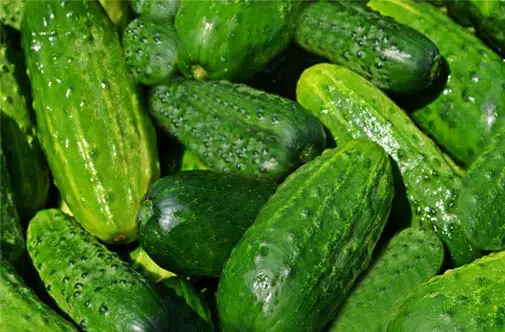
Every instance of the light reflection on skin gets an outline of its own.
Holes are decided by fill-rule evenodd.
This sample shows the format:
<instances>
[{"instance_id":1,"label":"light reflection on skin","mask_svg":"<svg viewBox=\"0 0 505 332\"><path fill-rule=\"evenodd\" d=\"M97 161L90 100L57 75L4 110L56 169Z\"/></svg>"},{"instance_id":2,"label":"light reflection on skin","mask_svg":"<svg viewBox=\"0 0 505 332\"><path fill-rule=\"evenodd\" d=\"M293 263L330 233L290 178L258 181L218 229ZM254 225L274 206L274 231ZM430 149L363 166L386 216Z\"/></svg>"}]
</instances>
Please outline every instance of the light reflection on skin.
<instances>
[{"instance_id":1,"label":"light reflection on skin","mask_svg":"<svg viewBox=\"0 0 505 332\"><path fill-rule=\"evenodd\" d=\"M396 49L386 49L385 51L384 49L383 55L389 58L403 62L411 58L411 55L407 53L402 52Z\"/></svg>"},{"instance_id":2,"label":"light reflection on skin","mask_svg":"<svg viewBox=\"0 0 505 332\"><path fill-rule=\"evenodd\" d=\"M176 212L182 210L182 206L177 203L174 197L158 202L157 204L160 211L161 215L158 222L161 229L165 232L169 232L178 225L179 225L180 221L175 215Z\"/></svg>"}]
</instances>

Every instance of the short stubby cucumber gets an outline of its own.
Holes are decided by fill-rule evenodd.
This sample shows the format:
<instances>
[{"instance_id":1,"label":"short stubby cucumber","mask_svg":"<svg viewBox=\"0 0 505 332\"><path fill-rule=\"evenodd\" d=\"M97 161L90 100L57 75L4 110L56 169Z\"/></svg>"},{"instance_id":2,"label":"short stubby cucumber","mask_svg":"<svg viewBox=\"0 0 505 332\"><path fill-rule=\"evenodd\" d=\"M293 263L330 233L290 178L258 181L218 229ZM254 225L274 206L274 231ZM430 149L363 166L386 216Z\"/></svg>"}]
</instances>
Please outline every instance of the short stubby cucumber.
<instances>
[{"instance_id":1,"label":"short stubby cucumber","mask_svg":"<svg viewBox=\"0 0 505 332\"><path fill-rule=\"evenodd\" d=\"M442 56L446 59L449 69L449 76L443 90L437 99L411 114L417 124L456 159L460 162L468 165L479 155L492 136L505 122L505 64L499 56L488 48L476 37L457 24L438 9L426 3L420 3L408 0L371 0L367 5L386 16L391 16L398 22L413 28L429 37L438 47ZM425 98L422 93L419 98Z\"/></svg>"},{"instance_id":2,"label":"short stubby cucumber","mask_svg":"<svg viewBox=\"0 0 505 332\"><path fill-rule=\"evenodd\" d=\"M217 299L218 308L222 326L224 331L319 331L335 316L337 308L346 297L356 279L370 265L372 253L388 217L394 194L392 172L389 158L382 148L368 140L355 140L333 150L329 150L314 160L299 168L284 181L260 212L255 222L234 249L220 278Z\"/></svg>"},{"instance_id":3,"label":"short stubby cucumber","mask_svg":"<svg viewBox=\"0 0 505 332\"><path fill-rule=\"evenodd\" d=\"M47 201L50 182L48 166L37 139L35 124L33 120L33 111L31 107L30 89L23 59L23 53L15 47L12 39L17 37L9 33L4 27L0 26L1 33L7 36L0 41L0 90L1 136L4 143L3 148L10 176L11 185L20 219L24 223L29 221L37 211L45 207Z\"/></svg>"},{"instance_id":4,"label":"short stubby cucumber","mask_svg":"<svg viewBox=\"0 0 505 332\"><path fill-rule=\"evenodd\" d=\"M37 297L31 289L27 287L22 279L11 264L3 258L0 258L0 297L2 301L0 309L0 331L5 332L32 331L43 332L77 332L77 328L57 314Z\"/></svg>"},{"instance_id":5,"label":"short stubby cucumber","mask_svg":"<svg viewBox=\"0 0 505 332\"><path fill-rule=\"evenodd\" d=\"M0 248L2 256L9 260L13 263L17 263L25 251L25 242L23 234L10 185L9 175L2 147L0 146L0 219Z\"/></svg>"},{"instance_id":6,"label":"short stubby cucumber","mask_svg":"<svg viewBox=\"0 0 505 332\"><path fill-rule=\"evenodd\" d=\"M141 205L139 216L139 240L142 247L157 264L169 271L188 276L218 276L231 251L246 230L253 222L260 209L275 190L275 183L253 179L232 174L220 174L207 171L186 171L165 177L157 181Z\"/></svg>"},{"instance_id":7,"label":"short stubby cucumber","mask_svg":"<svg viewBox=\"0 0 505 332\"><path fill-rule=\"evenodd\" d=\"M383 250L370 268L363 276L340 310L338 315L330 330L332 332L385 332L389 322L396 314L399 307L408 296L421 284L437 274L442 266L444 255L443 245L433 231L416 228L407 228L393 237Z\"/></svg>"},{"instance_id":8,"label":"short stubby cucumber","mask_svg":"<svg viewBox=\"0 0 505 332\"><path fill-rule=\"evenodd\" d=\"M114 243L129 243L136 239L136 219L140 202L150 186L159 176L155 131L148 114L142 107L133 81L129 75L117 33L97 1L60 1L42 0L27 2L22 29L22 37L33 94L39 140L47 158L55 183L76 219L85 229L104 241Z\"/></svg>"},{"instance_id":9,"label":"short stubby cucumber","mask_svg":"<svg viewBox=\"0 0 505 332\"><path fill-rule=\"evenodd\" d=\"M176 31L171 24L162 24L140 17L129 23L125 30L123 37L123 45L127 64L133 77L140 83L147 85L155 85L169 82L177 68L178 50Z\"/></svg>"},{"instance_id":10,"label":"short stubby cucumber","mask_svg":"<svg viewBox=\"0 0 505 332\"><path fill-rule=\"evenodd\" d=\"M292 101L256 90L245 85L229 83L224 81L211 82L187 81L178 80L167 86L158 86L154 88L150 97L150 110L159 125L180 140L188 150L194 153L212 171L224 173L236 173L248 176L254 176L273 179L281 179L303 163L313 158L321 152L325 144L325 134L322 125L314 116Z\"/></svg>"},{"instance_id":11,"label":"short stubby cucumber","mask_svg":"<svg viewBox=\"0 0 505 332\"><path fill-rule=\"evenodd\" d=\"M180 58L179 67L186 76L201 79L223 79L237 81L246 80L264 67L270 60L287 47L293 35L297 18L305 3L305 0L261 1L242 0L236 1L210 0L203 1L181 0L175 21L180 43Z\"/></svg>"},{"instance_id":12,"label":"short stubby cucumber","mask_svg":"<svg viewBox=\"0 0 505 332\"><path fill-rule=\"evenodd\" d=\"M446 271L443 275L435 277L421 285L402 305L397 315L388 327L388 332L430 332L434 331L499 332L504 331L505 313L503 298L505 291L505 252L500 252L479 259L468 265L452 270Z\"/></svg>"},{"instance_id":13,"label":"short stubby cucumber","mask_svg":"<svg viewBox=\"0 0 505 332\"><path fill-rule=\"evenodd\" d=\"M431 84L440 74L441 62L439 51L435 45L426 37L412 28L399 24L389 17L385 17L359 4L343 0L335 1L320 1L310 4L301 14L295 34L295 40L302 47L308 51L324 57L334 63L340 64L358 73L380 88L396 94L409 94L423 90Z\"/></svg>"},{"instance_id":14,"label":"short stubby cucumber","mask_svg":"<svg viewBox=\"0 0 505 332\"><path fill-rule=\"evenodd\" d=\"M482 250L491 250L495 251L505 249L505 170L505 130L492 138L491 142L486 149L474 162L470 168L466 177L463 188L457 202L456 212L460 219L463 230L467 235L470 241L478 248Z\"/></svg>"},{"instance_id":15,"label":"short stubby cucumber","mask_svg":"<svg viewBox=\"0 0 505 332\"><path fill-rule=\"evenodd\" d=\"M166 24L168 22L173 21L177 12L179 5L179 0L130 0L133 11L138 15L142 17L147 19L159 21Z\"/></svg>"},{"instance_id":16,"label":"short stubby cucumber","mask_svg":"<svg viewBox=\"0 0 505 332\"><path fill-rule=\"evenodd\" d=\"M100 332L107 331L153 331L172 331L171 319L168 309L163 301L152 288L147 280L83 229L70 217L55 209L39 211L29 224L27 239L28 252L33 263L48 292L62 310L70 316L83 330Z\"/></svg>"},{"instance_id":17,"label":"short stubby cucumber","mask_svg":"<svg viewBox=\"0 0 505 332\"><path fill-rule=\"evenodd\" d=\"M413 225L432 228L447 245L456 265L468 263L479 254L470 243L461 229L457 218L452 212L462 181L459 168L444 155L435 144L417 128L410 118L383 93L364 78L346 68L330 64L318 64L306 70L298 81L297 98L300 104L319 118L331 132L337 145L358 137L371 139L383 147L394 160L400 173L396 178L396 182L404 184L407 198L411 208Z\"/></svg>"}]
</instances>

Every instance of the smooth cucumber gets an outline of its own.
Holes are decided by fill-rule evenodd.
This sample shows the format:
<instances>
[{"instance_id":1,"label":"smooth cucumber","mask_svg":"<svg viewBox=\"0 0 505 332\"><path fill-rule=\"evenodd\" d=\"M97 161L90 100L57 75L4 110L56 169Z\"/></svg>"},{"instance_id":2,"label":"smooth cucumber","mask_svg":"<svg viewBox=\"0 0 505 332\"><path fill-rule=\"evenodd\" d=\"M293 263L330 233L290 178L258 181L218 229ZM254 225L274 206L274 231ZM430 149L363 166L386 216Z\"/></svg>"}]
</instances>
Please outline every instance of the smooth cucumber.
<instances>
[{"instance_id":1,"label":"smooth cucumber","mask_svg":"<svg viewBox=\"0 0 505 332\"><path fill-rule=\"evenodd\" d=\"M474 162L470 168L466 177L463 189L457 202L456 212L460 218L462 227L471 242L478 248L482 250L491 250L495 251L505 249L505 222L504 218L505 212L505 130L493 137L487 148Z\"/></svg>"},{"instance_id":2,"label":"smooth cucumber","mask_svg":"<svg viewBox=\"0 0 505 332\"><path fill-rule=\"evenodd\" d=\"M500 252L479 259L470 264L453 270L449 270L442 275L433 278L419 287L402 305L398 314L388 327L388 332L422 332L445 331L480 332L499 332L504 330L505 318L505 308L503 302L503 295L505 291L505 252Z\"/></svg>"},{"instance_id":3,"label":"smooth cucumber","mask_svg":"<svg viewBox=\"0 0 505 332\"><path fill-rule=\"evenodd\" d=\"M469 242L459 225L459 221L452 211L462 184L461 170L441 152L437 146L415 126L411 119L382 92L361 76L343 67L330 64L318 64L306 70L299 80L297 90L297 99L301 105L318 117L332 133L337 146L357 137L370 139L382 146L394 160L399 172L395 182L404 184L406 194L412 213L412 225L432 228L449 248L455 265L468 263L480 254Z\"/></svg>"},{"instance_id":4,"label":"smooth cucumber","mask_svg":"<svg viewBox=\"0 0 505 332\"><path fill-rule=\"evenodd\" d=\"M417 228L407 228L393 237L370 268L363 276L340 310L338 315L329 332L385 332L390 320L395 317L398 309L405 299L421 284L437 274L440 270L444 259L444 249L442 244L435 233L430 230L424 230Z\"/></svg>"},{"instance_id":5,"label":"smooth cucumber","mask_svg":"<svg viewBox=\"0 0 505 332\"><path fill-rule=\"evenodd\" d=\"M435 45L425 36L413 29L358 4L344 0L318 1L310 4L301 14L295 34L295 41L306 50L328 59L333 63L340 64L352 70L366 78L379 88L398 94L409 94L421 91L430 85L440 75L441 61L439 51Z\"/></svg>"},{"instance_id":6,"label":"smooth cucumber","mask_svg":"<svg viewBox=\"0 0 505 332\"><path fill-rule=\"evenodd\" d=\"M316 118L293 101L259 91L245 85L229 83L224 81L214 82L184 81L178 80L167 86L158 86L153 89L150 99L150 111L160 126L178 138L188 150L194 153L212 171L223 173L235 173L247 176L254 176L278 180L284 177L304 162L312 159L320 153L325 143L325 134L322 126Z\"/></svg>"},{"instance_id":7,"label":"smooth cucumber","mask_svg":"<svg viewBox=\"0 0 505 332\"><path fill-rule=\"evenodd\" d=\"M287 47L293 35L297 17L306 2L302 0L264 1L240 0L236 1L209 0L203 1L181 0L175 21L175 26L178 33L180 45L180 59L179 66L182 72L188 77L217 80L222 79L237 81L246 80L259 71L274 57Z\"/></svg>"},{"instance_id":8,"label":"smooth cucumber","mask_svg":"<svg viewBox=\"0 0 505 332\"><path fill-rule=\"evenodd\" d=\"M39 211L29 224L27 239L28 251L34 265L48 292L62 310L68 314L85 331L172 331L172 320L165 304L152 288L147 280L83 229L70 217L55 209Z\"/></svg>"},{"instance_id":9,"label":"smooth cucumber","mask_svg":"<svg viewBox=\"0 0 505 332\"><path fill-rule=\"evenodd\" d=\"M372 253L388 217L394 193L392 171L389 158L382 148L369 140L356 140L329 151L298 169L284 181L260 212L254 223L234 249L220 278L217 301L223 331L320 331L335 315L338 307L348 294L355 280L370 265Z\"/></svg>"},{"instance_id":10,"label":"smooth cucumber","mask_svg":"<svg viewBox=\"0 0 505 332\"><path fill-rule=\"evenodd\" d=\"M41 332L63 332L78 331L74 326L56 313L39 299L31 289L27 287L12 265L1 257L0 262L0 296L2 301L0 308L0 331L5 332L34 331Z\"/></svg>"},{"instance_id":11,"label":"smooth cucumber","mask_svg":"<svg viewBox=\"0 0 505 332\"><path fill-rule=\"evenodd\" d=\"M438 9L426 3L420 3L408 0L371 0L367 5L386 16L390 16L400 23L404 24L426 35L436 44L448 64L449 76L438 97L433 101L414 112L412 116L416 123L457 160L462 163L468 165L480 154L491 138L505 122L505 65L502 59L488 48L476 37L457 24ZM426 98L426 94L422 93L418 98Z\"/></svg>"},{"instance_id":12,"label":"smooth cucumber","mask_svg":"<svg viewBox=\"0 0 505 332\"><path fill-rule=\"evenodd\" d=\"M139 238L141 246L158 265L177 274L193 276L218 276L233 247L240 239L247 228L253 223L257 213L275 189L274 183L247 178L231 174L220 174L207 171L186 171L165 177L156 182L142 204L139 214Z\"/></svg>"},{"instance_id":13,"label":"smooth cucumber","mask_svg":"<svg viewBox=\"0 0 505 332\"><path fill-rule=\"evenodd\" d=\"M39 210L45 207L47 201L50 182L48 167L40 146L38 142L31 104L30 88L23 59L23 54L14 41L19 36L5 27L0 25L0 29L3 35L0 41L0 95L1 133L7 166L10 176L11 185L20 220L24 225Z\"/></svg>"},{"instance_id":14,"label":"smooth cucumber","mask_svg":"<svg viewBox=\"0 0 505 332\"><path fill-rule=\"evenodd\" d=\"M55 183L77 220L85 229L104 241L114 243L129 243L136 239L136 219L140 201L154 180L159 177L155 131L148 115L142 107L134 84L128 72L116 31L98 2L81 0L61 2L46 0L28 2L25 8L25 19L22 28L22 37L33 94L39 140L46 155Z\"/></svg>"},{"instance_id":15,"label":"smooth cucumber","mask_svg":"<svg viewBox=\"0 0 505 332\"><path fill-rule=\"evenodd\" d=\"M134 12L144 18L159 21L165 22L166 23L174 20L176 14L179 6L179 0L130 0Z\"/></svg>"},{"instance_id":16,"label":"smooth cucumber","mask_svg":"<svg viewBox=\"0 0 505 332\"><path fill-rule=\"evenodd\" d=\"M174 27L170 24L159 24L158 22L140 17L129 23L125 30L123 37L123 44L126 62L134 78L140 83L147 85L152 85L168 83L177 69L178 53L177 36Z\"/></svg>"}]
</instances>

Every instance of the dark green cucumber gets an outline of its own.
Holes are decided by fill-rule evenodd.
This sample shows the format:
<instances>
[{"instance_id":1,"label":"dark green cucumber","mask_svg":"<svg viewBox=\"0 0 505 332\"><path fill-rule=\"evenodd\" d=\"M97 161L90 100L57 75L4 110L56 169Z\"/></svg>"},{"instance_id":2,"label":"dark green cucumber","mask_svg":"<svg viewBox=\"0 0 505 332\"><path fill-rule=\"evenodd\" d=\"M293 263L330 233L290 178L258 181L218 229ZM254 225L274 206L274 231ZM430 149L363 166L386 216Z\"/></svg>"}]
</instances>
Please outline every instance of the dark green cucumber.
<instances>
[{"instance_id":1,"label":"dark green cucumber","mask_svg":"<svg viewBox=\"0 0 505 332\"><path fill-rule=\"evenodd\" d=\"M13 263L17 263L25 251L25 242L10 185L9 175L2 147L0 146L0 219L0 250L1 254Z\"/></svg>"},{"instance_id":2,"label":"dark green cucumber","mask_svg":"<svg viewBox=\"0 0 505 332\"><path fill-rule=\"evenodd\" d=\"M62 310L68 314L85 331L171 331L171 319L167 307L151 287L148 281L83 229L70 217L55 209L39 211L29 224L27 239L28 252L37 271L51 296Z\"/></svg>"},{"instance_id":3,"label":"dark green cucumber","mask_svg":"<svg viewBox=\"0 0 505 332\"><path fill-rule=\"evenodd\" d=\"M158 265L177 274L193 276L218 276L233 247L240 239L247 228L253 223L257 213L275 189L275 184L230 174L220 174L207 171L187 171L163 178L157 181L142 204L139 214L139 238L141 246Z\"/></svg>"},{"instance_id":4,"label":"dark green cucumber","mask_svg":"<svg viewBox=\"0 0 505 332\"><path fill-rule=\"evenodd\" d=\"M48 166L37 139L35 125L33 121L33 111L31 107L31 98L23 58L23 53L14 46L14 41L9 39L19 37L10 34L0 40L0 93L1 133L6 161L10 176L11 185L20 219L24 224L39 210L45 207L48 197L48 192L50 183ZM4 26L0 26L0 30L4 30ZM8 34L7 30L1 32Z\"/></svg>"},{"instance_id":5,"label":"dark green cucumber","mask_svg":"<svg viewBox=\"0 0 505 332\"><path fill-rule=\"evenodd\" d=\"M169 24L163 24L140 17L129 23L125 30L123 37L123 45L127 64L133 77L140 83L147 85L155 85L169 82L177 68L178 52L177 38L175 30L173 26Z\"/></svg>"},{"instance_id":6,"label":"dark green cucumber","mask_svg":"<svg viewBox=\"0 0 505 332\"><path fill-rule=\"evenodd\" d=\"M274 57L287 47L293 35L296 21L305 1L301 0L269 1L259 1L245 0L233 1L211 0L201 1L181 0L175 23L180 45L180 58L179 67L186 76L201 79L223 79L237 81L246 80L259 71Z\"/></svg>"},{"instance_id":7,"label":"dark green cucumber","mask_svg":"<svg viewBox=\"0 0 505 332\"><path fill-rule=\"evenodd\" d=\"M462 181L459 168L443 154L435 144L417 128L410 118L383 93L364 78L343 67L330 64L318 64L306 70L298 81L297 98L300 104L319 118L331 132L337 145L359 137L370 139L382 146L395 161L399 171L396 182L404 184L412 213L412 224L416 226L429 227L435 231L448 247L456 265L468 263L479 254L468 241L459 224L459 220L452 212Z\"/></svg>"},{"instance_id":8,"label":"dark green cucumber","mask_svg":"<svg viewBox=\"0 0 505 332\"><path fill-rule=\"evenodd\" d=\"M5 24L11 26L16 29L19 30L24 11L25 2L26 0L5 0L0 2L0 23Z\"/></svg>"},{"instance_id":9,"label":"dark green cucumber","mask_svg":"<svg viewBox=\"0 0 505 332\"><path fill-rule=\"evenodd\" d=\"M352 70L366 78L378 87L396 94L409 94L423 90L431 84L440 74L441 60L437 47L426 37L415 30L403 25L399 24L389 17L385 17L361 5L346 1L320 1L310 4L301 14L295 34L295 40L302 47L308 51L324 57L334 63L340 64Z\"/></svg>"},{"instance_id":10,"label":"dark green cucumber","mask_svg":"<svg viewBox=\"0 0 505 332\"><path fill-rule=\"evenodd\" d=\"M504 331L505 321L505 307L503 301L503 295L505 291L505 252L500 252L479 259L472 263L453 270L449 270L442 275L433 278L419 287L402 305L398 314L388 327L388 332L422 332L445 331L482 332L499 332Z\"/></svg>"},{"instance_id":11,"label":"dark green cucumber","mask_svg":"<svg viewBox=\"0 0 505 332\"><path fill-rule=\"evenodd\" d=\"M469 170L465 180L464 186L457 203L456 211L461 221L462 228L471 242L478 248L482 250L491 250L495 251L505 249L505 204L505 130L494 137L486 149L474 162Z\"/></svg>"},{"instance_id":12,"label":"dark green cucumber","mask_svg":"<svg viewBox=\"0 0 505 332\"><path fill-rule=\"evenodd\" d=\"M356 140L330 151L301 167L287 178L260 212L255 222L234 249L220 278L217 300L223 331L319 331L333 318L340 303L347 295L356 279L370 265L372 253L388 217L394 192L391 166L387 154L376 144L367 140Z\"/></svg>"},{"instance_id":13,"label":"dark green cucumber","mask_svg":"<svg viewBox=\"0 0 505 332\"><path fill-rule=\"evenodd\" d=\"M477 38L458 25L438 9L426 3L419 3L408 0L372 0L367 4L385 16L390 16L399 22L417 30L431 39L438 47L442 56L447 60L450 75L439 96L434 101L411 114L417 124L456 159L465 164L470 164L481 152L492 136L505 122L505 65L501 58L489 49ZM424 92L419 98L426 98Z\"/></svg>"},{"instance_id":14,"label":"dark green cucumber","mask_svg":"<svg viewBox=\"0 0 505 332\"><path fill-rule=\"evenodd\" d=\"M224 82L174 81L171 85L155 87L150 98L151 112L159 125L173 134L211 170L216 172L237 173L248 176L256 176L273 179L281 179L301 164L319 154L325 143L325 134L322 126L316 118L293 101L259 91L243 85Z\"/></svg>"},{"instance_id":15,"label":"dark green cucumber","mask_svg":"<svg viewBox=\"0 0 505 332\"><path fill-rule=\"evenodd\" d=\"M161 281L175 276L175 274L162 268L154 262L144 250L140 247L130 252L129 256L132 262L132 267L142 274L147 278L153 283L157 283Z\"/></svg>"},{"instance_id":16,"label":"dark green cucumber","mask_svg":"<svg viewBox=\"0 0 505 332\"><path fill-rule=\"evenodd\" d=\"M407 228L393 237L370 268L363 276L340 310L338 315L329 332L382 332L386 331L389 321L394 318L400 305L421 283L438 274L444 260L444 249L442 244L435 233L430 230L424 230L417 228Z\"/></svg>"},{"instance_id":17,"label":"dark green cucumber","mask_svg":"<svg viewBox=\"0 0 505 332\"><path fill-rule=\"evenodd\" d=\"M22 29L23 42L33 93L39 140L45 153L57 187L76 218L87 231L107 242L133 242L136 238L136 219L140 201L152 183L159 175L155 132L148 114L142 107L133 81L128 73L117 33L98 2L81 0L60 2L48 0L27 2Z\"/></svg>"},{"instance_id":18,"label":"dark green cucumber","mask_svg":"<svg viewBox=\"0 0 505 332\"><path fill-rule=\"evenodd\" d=\"M12 265L7 261L0 257L0 297L2 301L0 309L0 331L5 332L34 331L41 332L63 332L78 331L73 325L57 314L39 299L31 289L27 287Z\"/></svg>"},{"instance_id":19,"label":"dark green cucumber","mask_svg":"<svg viewBox=\"0 0 505 332\"><path fill-rule=\"evenodd\" d=\"M144 18L153 20L162 21L164 24L174 19L176 14L179 6L179 0L130 0L134 12Z\"/></svg>"}]
</instances>

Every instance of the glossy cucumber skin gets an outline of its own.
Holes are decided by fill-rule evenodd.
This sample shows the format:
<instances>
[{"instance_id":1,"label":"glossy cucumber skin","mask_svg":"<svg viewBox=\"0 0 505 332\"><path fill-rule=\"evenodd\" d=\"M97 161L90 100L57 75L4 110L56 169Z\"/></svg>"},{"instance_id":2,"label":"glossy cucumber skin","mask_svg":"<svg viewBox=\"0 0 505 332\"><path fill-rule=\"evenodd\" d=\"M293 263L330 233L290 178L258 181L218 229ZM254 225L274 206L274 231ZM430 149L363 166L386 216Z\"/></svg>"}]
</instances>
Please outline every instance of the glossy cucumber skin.
<instances>
[{"instance_id":1,"label":"glossy cucumber skin","mask_svg":"<svg viewBox=\"0 0 505 332\"><path fill-rule=\"evenodd\" d=\"M411 119L382 92L359 75L343 67L330 64L319 64L306 70L299 80L297 90L297 99L301 105L318 117L333 135L337 146L354 138L368 138L381 145L395 161L401 175L396 178L396 182L403 182L412 213L412 225L433 228L450 250L455 265L467 264L479 254L468 241L459 224L459 220L452 211L462 184L461 170L443 154L437 146L415 126Z\"/></svg>"},{"instance_id":2,"label":"glossy cucumber skin","mask_svg":"<svg viewBox=\"0 0 505 332\"><path fill-rule=\"evenodd\" d=\"M27 243L28 251L34 265L47 290L61 309L69 315L79 326L87 331L172 331L171 320L167 307L151 287L146 279L129 266L86 231L72 218L55 209L41 210L31 221L28 228Z\"/></svg>"},{"instance_id":3,"label":"glossy cucumber skin","mask_svg":"<svg viewBox=\"0 0 505 332\"><path fill-rule=\"evenodd\" d=\"M275 189L275 184L230 174L220 174L207 171L186 171L165 177L156 182L141 206L139 214L139 238L141 246L158 265L177 274L192 276L218 276L233 247L240 239L245 231L253 222L260 209Z\"/></svg>"},{"instance_id":4,"label":"glossy cucumber skin","mask_svg":"<svg viewBox=\"0 0 505 332\"><path fill-rule=\"evenodd\" d=\"M23 53L15 47L12 39L18 36L8 35L6 39L0 42L0 91L1 133L6 161L13 193L20 220L25 224L39 210L45 207L47 201L50 182L48 166L38 141L31 105L30 90L25 66L23 62Z\"/></svg>"},{"instance_id":5,"label":"glossy cucumber skin","mask_svg":"<svg viewBox=\"0 0 505 332\"><path fill-rule=\"evenodd\" d=\"M39 139L46 156L57 187L76 218L84 228L105 242L118 243L129 243L136 239L136 219L140 201L154 180L159 177L155 132L147 113L142 107L133 82L128 73L117 33L97 1L44 1L28 2L25 9L27 14L22 27L22 37L33 93Z\"/></svg>"},{"instance_id":6,"label":"glossy cucumber skin","mask_svg":"<svg viewBox=\"0 0 505 332\"><path fill-rule=\"evenodd\" d=\"M133 11L144 18L154 20L166 22L173 21L177 12L179 5L179 0L162 0L164 1L156 0L130 0Z\"/></svg>"},{"instance_id":7,"label":"glossy cucumber skin","mask_svg":"<svg viewBox=\"0 0 505 332\"><path fill-rule=\"evenodd\" d=\"M284 181L260 212L254 223L234 249L220 278L217 301L223 331L319 331L333 318L340 303L345 298L357 277L365 270L371 261L371 255L388 217L394 192L392 174L389 158L379 146L369 140L355 140L336 149L329 151L298 169Z\"/></svg>"},{"instance_id":8,"label":"glossy cucumber skin","mask_svg":"<svg viewBox=\"0 0 505 332\"><path fill-rule=\"evenodd\" d=\"M153 89L150 99L150 110L158 124L176 137L212 171L222 173L231 173L280 180L302 163L312 159L322 151L325 143L325 135L323 127L315 117L292 101L256 90L241 84L235 84L222 81L214 82L182 81L178 80L167 86L158 86Z\"/></svg>"},{"instance_id":9,"label":"glossy cucumber skin","mask_svg":"<svg viewBox=\"0 0 505 332\"><path fill-rule=\"evenodd\" d=\"M496 251L505 249L505 223L504 219L505 211L505 167L505 130L493 137L485 151L474 161L470 168L466 177L463 189L458 199L456 212L460 218L462 227L471 242L479 249Z\"/></svg>"},{"instance_id":10,"label":"glossy cucumber skin","mask_svg":"<svg viewBox=\"0 0 505 332\"><path fill-rule=\"evenodd\" d=\"M3 256L13 263L17 263L25 251L25 242L23 232L19 220L10 184L9 175L2 147L0 146L0 219L0 248Z\"/></svg>"},{"instance_id":11,"label":"glossy cucumber skin","mask_svg":"<svg viewBox=\"0 0 505 332\"><path fill-rule=\"evenodd\" d=\"M421 332L436 331L495 332L504 331L505 309L503 305L503 295L505 291L505 252L500 252L478 259L472 263L453 270L446 271L443 275L437 276L421 285L402 305L398 314L388 327L387 332Z\"/></svg>"},{"instance_id":12,"label":"glossy cucumber skin","mask_svg":"<svg viewBox=\"0 0 505 332\"><path fill-rule=\"evenodd\" d=\"M180 58L179 67L186 76L201 79L241 81L247 79L260 70L276 55L286 48L291 40L299 13L305 4L304 0L269 1L239 0L234 1L212 0L203 1L181 0L175 21L180 43Z\"/></svg>"},{"instance_id":13,"label":"glossy cucumber skin","mask_svg":"<svg viewBox=\"0 0 505 332\"><path fill-rule=\"evenodd\" d=\"M399 24L389 17L384 17L368 8L343 0L345 1L320 1L312 3L303 11L296 29L295 39L298 44L308 51L315 53L328 59L333 63L340 64L352 70L366 78L379 88L398 94L408 94L420 91L429 86L440 74L441 60L437 47L426 37L415 30L403 25Z\"/></svg>"},{"instance_id":14,"label":"glossy cucumber skin","mask_svg":"<svg viewBox=\"0 0 505 332\"><path fill-rule=\"evenodd\" d=\"M436 100L416 111L412 115L417 124L458 161L468 166L482 151L492 136L505 122L505 64L502 59L483 44L480 40L458 25L439 10L426 3L419 3L408 0L371 0L367 5L386 16L390 16L399 22L417 30L431 39L438 47L442 56L446 59L449 67L450 74L443 90Z\"/></svg>"},{"instance_id":15,"label":"glossy cucumber skin","mask_svg":"<svg viewBox=\"0 0 505 332\"><path fill-rule=\"evenodd\" d=\"M419 228L407 228L394 236L361 279L340 310L338 315L329 332L359 332L368 331L385 332L390 320L395 317L398 309L402 303L420 284L434 276L438 273L442 265L444 257L444 249L442 244L435 233L430 230L423 230Z\"/></svg>"},{"instance_id":16,"label":"glossy cucumber skin","mask_svg":"<svg viewBox=\"0 0 505 332\"><path fill-rule=\"evenodd\" d=\"M78 331L73 325L57 314L39 299L31 289L27 287L12 265L7 261L2 258L0 261L0 294L2 301L0 308L0 331L5 332L32 331L45 332L65 332Z\"/></svg>"},{"instance_id":17,"label":"glossy cucumber skin","mask_svg":"<svg viewBox=\"0 0 505 332\"><path fill-rule=\"evenodd\" d=\"M173 26L165 23L161 24L155 21L140 17L129 23L125 30L123 37L123 45L126 61L131 73L137 82L147 85L152 85L168 83L177 69L178 53L177 35Z\"/></svg>"}]
</instances>

